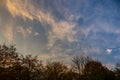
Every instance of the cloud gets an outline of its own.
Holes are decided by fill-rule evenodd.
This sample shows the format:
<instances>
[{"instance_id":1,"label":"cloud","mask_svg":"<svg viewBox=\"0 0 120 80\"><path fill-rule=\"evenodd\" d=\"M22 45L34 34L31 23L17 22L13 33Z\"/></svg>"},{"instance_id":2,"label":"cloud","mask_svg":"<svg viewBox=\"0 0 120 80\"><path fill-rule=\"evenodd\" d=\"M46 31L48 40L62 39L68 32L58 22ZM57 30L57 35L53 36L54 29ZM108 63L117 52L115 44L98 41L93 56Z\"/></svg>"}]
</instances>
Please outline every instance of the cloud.
<instances>
[{"instance_id":1,"label":"cloud","mask_svg":"<svg viewBox=\"0 0 120 80\"><path fill-rule=\"evenodd\" d=\"M13 34L14 30L13 32L14 24L14 23L10 18L6 23L1 26L0 27L1 29L0 30L1 34L5 37L3 38L7 38L5 39L10 43L14 42L13 41L14 32ZM3 27L2 28L2 26L3 26Z\"/></svg>"},{"instance_id":2,"label":"cloud","mask_svg":"<svg viewBox=\"0 0 120 80\"><path fill-rule=\"evenodd\" d=\"M5 3L5 0L0 0L0 7L2 4L2 7Z\"/></svg>"},{"instance_id":3,"label":"cloud","mask_svg":"<svg viewBox=\"0 0 120 80\"><path fill-rule=\"evenodd\" d=\"M10 42L12 42L13 41L14 33L13 29L17 31L18 34L20 34L25 38L24 41L21 38L21 36L15 35L17 45L22 47L24 49L20 51L23 51L33 53L40 53L46 51L46 54L41 54L42 59L66 59L68 58L64 56L67 54L61 54L64 53L68 53L68 55L76 55L80 54L84 55L91 55L95 53L98 58L99 54L100 54L106 51L107 54L110 54L114 51L111 49L107 49L104 51L104 48L108 47L113 44L116 43L114 44L118 43L112 40L116 38L109 37L109 34L115 35L114 34L120 35L120 30L117 26L116 28L117 23L114 22L117 20L113 20L111 16L109 19L110 14L106 15L106 11L110 11L108 10L107 10L97 6L100 3L97 3L95 8L94 10L92 6L90 1L90 3L82 0L70 1L68 3L64 3L68 0L56 0L53 2L45 0L34 1L32 0L0 0L0 9L2 13L0 16L4 17L0 18L0 22L4 24L0 24L0 26L3 26L0 30L1 35ZM31 50L32 48L30 43L34 43L32 45L37 46L35 50ZM9 16L13 19L12 22L7 21L8 17ZM4 12L8 16L3 16ZM1 9L7 9L5 12ZM73 3L74 1L76 5L72 5ZM118 56L114 58L118 60ZM37 36L37 40L36 41L35 36ZM113 23L109 21L109 20L113 21ZM101 11L100 13L99 9L99 7ZM41 30L36 30L36 29L40 29ZM37 44L38 45L40 46L38 48ZM108 18L108 20L104 19ZM19 37L20 37L20 40L19 41ZM113 8L115 8L114 5ZM114 12L113 15L115 15ZM120 41L119 38L118 41ZM106 18L101 18L104 17ZM40 26L39 28L37 27Z\"/></svg>"},{"instance_id":4,"label":"cloud","mask_svg":"<svg viewBox=\"0 0 120 80\"><path fill-rule=\"evenodd\" d=\"M53 24L52 31L49 31L49 37L48 35L49 42L49 46L52 46L54 44L55 40L60 39L61 40L65 40L66 38L68 42L72 42L76 40L75 39L74 37L76 33L77 32L73 31L74 25L72 24L70 25L69 23L65 22L59 22L58 24L56 23Z\"/></svg>"},{"instance_id":5,"label":"cloud","mask_svg":"<svg viewBox=\"0 0 120 80\"><path fill-rule=\"evenodd\" d=\"M32 27L28 27L27 29L26 27L26 32L29 34L33 33L32 32Z\"/></svg>"},{"instance_id":6,"label":"cloud","mask_svg":"<svg viewBox=\"0 0 120 80\"><path fill-rule=\"evenodd\" d=\"M111 27L111 26L106 23L102 24L102 22L99 22L99 20L95 22L95 24L94 24L90 22L91 24L86 26L89 26L85 28L84 29L81 25L80 28L76 31L74 29L76 26L76 22L72 21L74 20L76 21L83 16L77 15L77 16L69 12L71 11L69 10L64 9L63 12L67 12L66 13L65 17L66 15L67 20L57 20L55 16L52 14L51 14L50 10L48 11L44 11L41 6L40 8L39 5L37 3L33 2L31 2L31 0L27 1L29 0L6 0L6 6L9 12L15 17L18 16L16 17L21 17L25 20L28 19L32 21L33 19L34 21L34 19L39 21L42 25L44 27L45 27L47 23L48 24L50 28L49 30L44 30L48 32L45 32L49 34L47 34L48 42L48 47L52 47L54 45L57 40L61 40L62 41L67 40L68 42L72 42L76 41L75 35L76 37L76 32L78 32L79 31L84 34L85 38L86 36L87 38L90 33L91 32L95 33L91 35L96 38L98 37L94 36L97 32L101 31L110 32L108 31L113 32L114 32ZM19 32L21 32L24 37L28 36L27 35L27 34L31 34L31 29L27 29L25 30L21 28ZM82 18L85 18L86 23L88 23L87 20L89 17L88 18L84 17ZM39 34L37 33L32 34L34 35L35 36ZM64 8L62 7L59 9L61 10L58 10L58 6L57 9L58 11L62 10L61 8ZM99 25L100 26L96 26L96 24ZM70 13L69 14L69 15L66 14ZM115 31L118 32L120 31ZM94 13L93 15L95 15ZM82 35L81 33L80 35ZM91 20L91 17L90 18ZM98 51L99 53L99 50Z\"/></svg>"},{"instance_id":7,"label":"cloud","mask_svg":"<svg viewBox=\"0 0 120 80\"><path fill-rule=\"evenodd\" d=\"M14 41L13 40L13 28L8 26L5 28L5 30L4 35L6 39L10 42Z\"/></svg>"},{"instance_id":8,"label":"cloud","mask_svg":"<svg viewBox=\"0 0 120 80\"><path fill-rule=\"evenodd\" d=\"M35 31L34 36L36 36L40 35L37 31L36 33Z\"/></svg>"},{"instance_id":9,"label":"cloud","mask_svg":"<svg viewBox=\"0 0 120 80\"><path fill-rule=\"evenodd\" d=\"M32 28L31 27L25 28L21 27L23 26L18 26L17 28L16 26L16 30L19 34L20 32L24 38L25 38L32 34Z\"/></svg>"},{"instance_id":10,"label":"cloud","mask_svg":"<svg viewBox=\"0 0 120 80\"><path fill-rule=\"evenodd\" d=\"M56 20L53 15L49 12L46 12L42 10L35 5L31 1L23 0L7 0L6 3L6 5L9 11L14 17L17 16L24 18L22 19L26 19L26 18L31 20L35 19L40 21L44 26L44 24L48 24L50 25L52 30L49 30L48 33L48 46L52 46L56 41L58 39L62 40L66 39L67 41L71 42L75 40L74 35L75 35L75 31L73 30L76 24L73 22L63 21L65 20L56 21ZM21 30L20 33L21 31L24 36L25 36L25 31ZM29 29L28 32L30 32Z\"/></svg>"},{"instance_id":11,"label":"cloud","mask_svg":"<svg viewBox=\"0 0 120 80\"><path fill-rule=\"evenodd\" d=\"M109 62L109 63L103 65L105 66L110 70L114 69L115 67L115 63L113 63Z\"/></svg>"},{"instance_id":12,"label":"cloud","mask_svg":"<svg viewBox=\"0 0 120 80\"><path fill-rule=\"evenodd\" d=\"M49 48L50 46L54 46L53 45L56 41L56 40L60 39L61 40L67 39L67 41L71 42L75 40L74 35L75 37L76 32L73 30L76 24L73 22L63 21L65 20L60 21L56 21L54 17L52 15L48 13L46 14L42 12L39 12L38 19L40 22L49 24L50 25L52 30L51 29L48 33L48 37L49 43L48 44Z\"/></svg>"},{"instance_id":13,"label":"cloud","mask_svg":"<svg viewBox=\"0 0 120 80\"><path fill-rule=\"evenodd\" d=\"M25 36L26 38L26 34L25 31L22 26L20 26L16 28L17 32L22 34L24 38Z\"/></svg>"},{"instance_id":14,"label":"cloud","mask_svg":"<svg viewBox=\"0 0 120 80\"><path fill-rule=\"evenodd\" d=\"M61 54L57 54L53 53L51 54L41 54L37 55L40 60L47 61L61 61L61 60L65 62L66 63L70 63L72 59L72 56L71 56L64 54L65 55Z\"/></svg>"},{"instance_id":15,"label":"cloud","mask_svg":"<svg viewBox=\"0 0 120 80\"><path fill-rule=\"evenodd\" d=\"M28 5L29 3L30 2L26 0L22 1L24 0L16 0L18 1L14 0L6 0L6 5L11 14L15 17L16 16L21 16L25 19L26 18L30 18L28 19L33 20L32 14L30 13L29 12L33 11L32 10L32 6ZM29 10L29 11L28 13L27 11L28 8Z\"/></svg>"},{"instance_id":16,"label":"cloud","mask_svg":"<svg viewBox=\"0 0 120 80\"><path fill-rule=\"evenodd\" d=\"M111 54L112 53L112 49L106 49L107 54Z\"/></svg>"},{"instance_id":17,"label":"cloud","mask_svg":"<svg viewBox=\"0 0 120 80\"><path fill-rule=\"evenodd\" d=\"M120 60L120 55L116 55L115 57L114 55L114 59Z\"/></svg>"}]
</instances>

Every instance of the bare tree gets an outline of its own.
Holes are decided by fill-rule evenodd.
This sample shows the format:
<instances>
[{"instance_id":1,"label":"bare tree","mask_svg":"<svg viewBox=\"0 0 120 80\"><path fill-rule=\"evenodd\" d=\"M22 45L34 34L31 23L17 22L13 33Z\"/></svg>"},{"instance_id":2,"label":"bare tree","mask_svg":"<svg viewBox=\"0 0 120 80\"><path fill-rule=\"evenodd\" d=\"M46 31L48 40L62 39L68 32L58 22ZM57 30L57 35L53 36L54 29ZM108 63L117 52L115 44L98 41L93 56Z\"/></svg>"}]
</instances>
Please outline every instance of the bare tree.
<instances>
[{"instance_id":1,"label":"bare tree","mask_svg":"<svg viewBox=\"0 0 120 80\"><path fill-rule=\"evenodd\" d=\"M118 80L120 80L120 63L117 63L116 66L115 71L115 75L117 79Z\"/></svg>"},{"instance_id":2,"label":"bare tree","mask_svg":"<svg viewBox=\"0 0 120 80\"><path fill-rule=\"evenodd\" d=\"M19 60L19 56L17 52L16 51L15 45L5 46L7 45L0 45L0 66L3 67L10 67L17 63L18 61L19 63L20 58Z\"/></svg>"},{"instance_id":3,"label":"bare tree","mask_svg":"<svg viewBox=\"0 0 120 80\"><path fill-rule=\"evenodd\" d=\"M64 80L64 76L68 69L66 65L65 65L61 62L48 62L46 66L46 70L45 75L46 73L46 80L62 80L63 79Z\"/></svg>"},{"instance_id":4,"label":"bare tree","mask_svg":"<svg viewBox=\"0 0 120 80\"><path fill-rule=\"evenodd\" d=\"M72 59L72 60L74 64L73 66L78 74L78 79L80 79L80 78L83 73L85 66L86 63L91 60L88 56L77 56Z\"/></svg>"}]
</instances>

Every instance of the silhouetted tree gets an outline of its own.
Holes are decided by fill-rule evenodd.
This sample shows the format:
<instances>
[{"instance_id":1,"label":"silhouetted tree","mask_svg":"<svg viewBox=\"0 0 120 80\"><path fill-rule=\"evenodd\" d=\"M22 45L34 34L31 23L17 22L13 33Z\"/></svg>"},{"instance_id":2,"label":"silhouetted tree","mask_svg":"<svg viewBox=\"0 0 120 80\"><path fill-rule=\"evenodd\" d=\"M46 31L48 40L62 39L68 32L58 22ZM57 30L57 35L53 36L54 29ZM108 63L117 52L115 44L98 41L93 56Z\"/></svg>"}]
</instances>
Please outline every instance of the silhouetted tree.
<instances>
[{"instance_id":1,"label":"silhouetted tree","mask_svg":"<svg viewBox=\"0 0 120 80\"><path fill-rule=\"evenodd\" d=\"M20 63L20 59L18 53L16 51L15 45L5 46L7 45L0 45L0 70L1 68L0 73L0 79L3 80L11 80L12 78L12 74L13 75L11 72L11 68L15 65ZM14 77L17 75L15 73ZM14 80L16 79L13 79Z\"/></svg>"},{"instance_id":2,"label":"silhouetted tree","mask_svg":"<svg viewBox=\"0 0 120 80\"><path fill-rule=\"evenodd\" d=\"M28 56L22 57L22 66L23 66L27 68L28 68L29 72L29 77L30 79L28 80L37 80L42 79L43 75L43 71L44 73L43 68L44 70L42 63L42 61L38 60L36 56L34 57L30 55L26 55Z\"/></svg>"},{"instance_id":3,"label":"silhouetted tree","mask_svg":"<svg viewBox=\"0 0 120 80\"><path fill-rule=\"evenodd\" d=\"M85 66L86 63L91 60L88 56L78 56L80 57L77 56L75 57L74 57L72 61L73 61L74 65L73 66L75 70L78 74L78 79L81 79L82 77Z\"/></svg>"},{"instance_id":4,"label":"silhouetted tree","mask_svg":"<svg viewBox=\"0 0 120 80\"><path fill-rule=\"evenodd\" d=\"M38 57L33 57L29 55L25 56L19 55L18 54L16 51L16 49L14 45L7 46L5 45L0 45L0 79L3 80L37 80L41 79L41 74L43 77L42 67L43 69L42 64L43 63L36 58Z\"/></svg>"},{"instance_id":5,"label":"silhouetted tree","mask_svg":"<svg viewBox=\"0 0 120 80\"><path fill-rule=\"evenodd\" d=\"M19 60L19 56L17 52L16 51L15 45L5 46L7 45L0 45L0 66L3 67L10 67L19 62L20 58Z\"/></svg>"},{"instance_id":6,"label":"silhouetted tree","mask_svg":"<svg viewBox=\"0 0 120 80\"><path fill-rule=\"evenodd\" d=\"M96 61L90 61L86 63L84 71L84 76L85 80L115 80L115 78L114 73L101 64L100 62Z\"/></svg>"},{"instance_id":7,"label":"silhouetted tree","mask_svg":"<svg viewBox=\"0 0 120 80\"><path fill-rule=\"evenodd\" d=\"M68 69L67 66L66 66L61 62L48 62L46 66L46 72L45 70L46 77L45 75L46 79L47 80L65 80L64 74L65 75L66 74Z\"/></svg>"},{"instance_id":8,"label":"silhouetted tree","mask_svg":"<svg viewBox=\"0 0 120 80\"><path fill-rule=\"evenodd\" d=\"M74 57L72 61L73 61L74 65L75 66L68 66L66 65L62 62L49 62L43 65L42 61L38 59L37 58L36 56L28 55L25 56L18 54L14 45L7 46L5 45L0 45L0 80L120 80L120 64L117 64L116 69L114 71L110 70L106 67L102 65L102 63L95 61L90 58L86 56Z\"/></svg>"},{"instance_id":9,"label":"silhouetted tree","mask_svg":"<svg viewBox=\"0 0 120 80\"><path fill-rule=\"evenodd\" d=\"M116 66L114 73L115 72L116 79L119 80L120 80L120 63L117 63Z\"/></svg>"}]
</instances>

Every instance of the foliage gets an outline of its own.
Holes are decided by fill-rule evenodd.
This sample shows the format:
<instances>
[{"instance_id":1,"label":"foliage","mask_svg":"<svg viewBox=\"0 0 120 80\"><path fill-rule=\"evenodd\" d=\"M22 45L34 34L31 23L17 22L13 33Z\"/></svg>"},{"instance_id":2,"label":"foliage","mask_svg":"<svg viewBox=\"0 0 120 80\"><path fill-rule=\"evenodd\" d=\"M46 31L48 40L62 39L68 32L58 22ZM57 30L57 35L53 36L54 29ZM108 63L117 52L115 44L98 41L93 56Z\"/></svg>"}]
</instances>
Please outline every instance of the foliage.
<instances>
[{"instance_id":1,"label":"foliage","mask_svg":"<svg viewBox=\"0 0 120 80\"><path fill-rule=\"evenodd\" d=\"M114 72L115 72L115 77L116 75L117 80L120 80L120 63L117 63L116 66L116 68Z\"/></svg>"},{"instance_id":2,"label":"foliage","mask_svg":"<svg viewBox=\"0 0 120 80\"><path fill-rule=\"evenodd\" d=\"M106 68L108 67L103 66L100 62L96 61L90 61L86 63L84 71L84 75L86 79L87 80L114 80L115 78L114 74L113 73L113 72L108 69Z\"/></svg>"},{"instance_id":3,"label":"foliage","mask_svg":"<svg viewBox=\"0 0 120 80\"><path fill-rule=\"evenodd\" d=\"M67 66L65 63L61 62L48 62L45 64L43 64L35 55L35 57L30 55L24 56L19 54L16 50L15 46L13 45L8 46L4 45L0 45L0 80L120 80L120 65L117 65L115 70L114 71L110 70L106 67L102 65L103 64L97 61L93 60L86 56L74 57L72 61L73 62L73 66Z\"/></svg>"}]
</instances>

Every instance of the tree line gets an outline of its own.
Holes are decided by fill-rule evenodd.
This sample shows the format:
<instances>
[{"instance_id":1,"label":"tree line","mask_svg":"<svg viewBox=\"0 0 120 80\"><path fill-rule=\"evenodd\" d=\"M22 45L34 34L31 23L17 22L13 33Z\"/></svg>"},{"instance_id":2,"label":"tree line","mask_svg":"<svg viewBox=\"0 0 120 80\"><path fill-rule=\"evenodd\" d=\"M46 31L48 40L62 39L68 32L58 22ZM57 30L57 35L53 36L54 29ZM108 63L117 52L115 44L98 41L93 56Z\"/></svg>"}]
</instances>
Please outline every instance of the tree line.
<instances>
[{"instance_id":1,"label":"tree line","mask_svg":"<svg viewBox=\"0 0 120 80\"><path fill-rule=\"evenodd\" d=\"M97 61L94 60L86 56L83 56L75 57L71 60L73 64L68 66L64 62L58 61L50 61L45 64L35 56L27 55L25 56L18 53L15 46L13 45L8 46L6 45L0 45L0 80L120 80L120 64L118 63L117 62L116 66L114 70L111 70L104 66L101 62Z\"/></svg>"}]
</instances>

